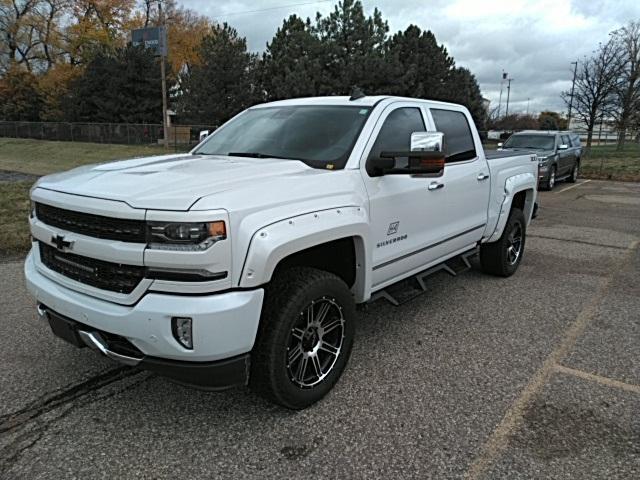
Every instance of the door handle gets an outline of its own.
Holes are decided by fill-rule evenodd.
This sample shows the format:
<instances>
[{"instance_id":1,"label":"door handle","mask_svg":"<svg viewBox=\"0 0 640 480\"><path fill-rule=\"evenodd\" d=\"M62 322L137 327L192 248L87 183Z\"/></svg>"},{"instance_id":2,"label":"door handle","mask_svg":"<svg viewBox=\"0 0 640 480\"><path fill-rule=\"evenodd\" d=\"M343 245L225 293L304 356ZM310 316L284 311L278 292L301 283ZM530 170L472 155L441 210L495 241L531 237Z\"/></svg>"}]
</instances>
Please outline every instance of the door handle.
<instances>
[{"instance_id":1,"label":"door handle","mask_svg":"<svg viewBox=\"0 0 640 480\"><path fill-rule=\"evenodd\" d=\"M441 183L434 181L430 183L428 187L428 190L435 190L440 189L445 187L444 183Z\"/></svg>"},{"instance_id":2,"label":"door handle","mask_svg":"<svg viewBox=\"0 0 640 480\"><path fill-rule=\"evenodd\" d=\"M480 173L477 177L478 182L479 181L483 181L489 178L489 175L484 173Z\"/></svg>"}]
</instances>

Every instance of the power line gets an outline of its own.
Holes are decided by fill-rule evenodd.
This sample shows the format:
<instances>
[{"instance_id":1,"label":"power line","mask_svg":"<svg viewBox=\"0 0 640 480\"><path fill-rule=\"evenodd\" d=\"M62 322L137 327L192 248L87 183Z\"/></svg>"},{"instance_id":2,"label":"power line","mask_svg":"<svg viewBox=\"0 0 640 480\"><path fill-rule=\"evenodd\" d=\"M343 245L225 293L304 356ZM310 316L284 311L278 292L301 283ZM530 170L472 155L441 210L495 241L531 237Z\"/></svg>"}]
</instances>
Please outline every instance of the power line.
<instances>
[{"instance_id":1,"label":"power line","mask_svg":"<svg viewBox=\"0 0 640 480\"><path fill-rule=\"evenodd\" d=\"M311 5L315 4L322 3L334 2L336 0L318 0L314 1L304 2L292 4L282 5L260 9L252 10L237 12L226 13L222 13L211 15L211 18L216 19L216 18L249 14L258 13L274 10L287 8L301 6Z\"/></svg>"}]
</instances>

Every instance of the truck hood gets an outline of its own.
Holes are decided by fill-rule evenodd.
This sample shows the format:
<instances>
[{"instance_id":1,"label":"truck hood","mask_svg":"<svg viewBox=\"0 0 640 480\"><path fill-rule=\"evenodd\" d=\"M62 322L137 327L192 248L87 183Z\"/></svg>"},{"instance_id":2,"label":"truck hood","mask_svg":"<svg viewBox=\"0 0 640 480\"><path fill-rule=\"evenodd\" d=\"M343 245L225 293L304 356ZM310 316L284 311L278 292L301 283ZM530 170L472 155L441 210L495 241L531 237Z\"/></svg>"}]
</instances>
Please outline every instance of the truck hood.
<instances>
[{"instance_id":1,"label":"truck hood","mask_svg":"<svg viewBox=\"0 0 640 480\"><path fill-rule=\"evenodd\" d=\"M260 186L264 193L264 187L271 184L281 191L287 183L300 185L300 178L332 173L324 170L313 169L302 162L293 160L263 159L206 155L176 154L133 159L81 167L65 172L44 177L38 182L37 187L76 195L121 201L135 208L187 211L201 198L236 189Z\"/></svg>"}]
</instances>

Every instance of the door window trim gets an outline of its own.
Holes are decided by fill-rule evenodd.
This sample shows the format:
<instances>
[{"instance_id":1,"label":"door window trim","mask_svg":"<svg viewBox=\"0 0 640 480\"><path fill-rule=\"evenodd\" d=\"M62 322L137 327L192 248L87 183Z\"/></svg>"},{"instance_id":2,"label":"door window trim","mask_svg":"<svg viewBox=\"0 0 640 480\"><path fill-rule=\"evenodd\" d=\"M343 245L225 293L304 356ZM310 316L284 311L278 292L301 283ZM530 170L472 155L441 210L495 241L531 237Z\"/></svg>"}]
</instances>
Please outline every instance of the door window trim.
<instances>
[{"instance_id":1,"label":"door window trim","mask_svg":"<svg viewBox=\"0 0 640 480\"><path fill-rule=\"evenodd\" d=\"M422 103L403 101L391 103L385 107L378 118L364 147L359 166L361 171L363 171L367 178L385 178L383 177L370 177L366 169L366 165L367 161L384 123L390 114L394 111L401 108L414 108L419 110L425 127L425 131L430 132L433 124L430 117L425 116L425 107ZM410 178L416 178L412 175L406 175Z\"/></svg>"},{"instance_id":2,"label":"door window trim","mask_svg":"<svg viewBox=\"0 0 640 480\"><path fill-rule=\"evenodd\" d=\"M464 111L456 109L446 108L438 108L438 106L429 106L427 110L431 124L434 132L438 131L435 125L435 122L432 116L431 110L436 109L452 111L460 113L463 115L468 125L474 147L475 153L475 157L465 160L457 161L449 163L445 161L445 166L444 171L446 172L447 169L457 165L466 165L478 161L480 157L476 143L472 125ZM445 137L445 145L446 143L446 135Z\"/></svg>"}]
</instances>

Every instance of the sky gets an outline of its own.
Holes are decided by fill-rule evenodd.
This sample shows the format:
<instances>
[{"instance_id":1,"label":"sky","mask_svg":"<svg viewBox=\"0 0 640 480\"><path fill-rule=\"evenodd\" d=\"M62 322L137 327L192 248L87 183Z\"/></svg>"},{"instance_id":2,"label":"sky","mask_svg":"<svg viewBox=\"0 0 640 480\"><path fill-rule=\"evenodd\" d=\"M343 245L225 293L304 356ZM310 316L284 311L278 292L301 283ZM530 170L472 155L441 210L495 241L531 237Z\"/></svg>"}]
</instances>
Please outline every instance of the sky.
<instances>
[{"instance_id":1,"label":"sky","mask_svg":"<svg viewBox=\"0 0 640 480\"><path fill-rule=\"evenodd\" d=\"M366 13L371 14L376 6L388 22L391 33L403 30L411 23L432 31L439 43L443 43L458 65L470 69L476 76L484 96L491 100L492 109L499 103L503 69L512 78L509 105L509 112L534 113L544 110L565 111L566 107L559 93L570 89L574 71L571 62L578 61L589 55L598 47L598 43L606 41L610 32L631 20L640 20L640 0L361 0ZM294 13L304 18L315 18L316 12L327 15L338 1L286 0L180 0L182 4L219 22L227 22L247 38L249 49L256 52L263 51L284 18ZM504 83L502 97L502 113L506 107L507 87Z\"/></svg>"}]
</instances>

